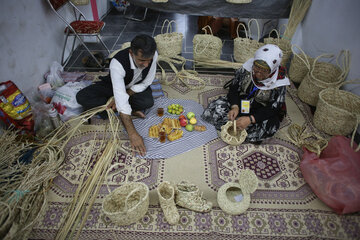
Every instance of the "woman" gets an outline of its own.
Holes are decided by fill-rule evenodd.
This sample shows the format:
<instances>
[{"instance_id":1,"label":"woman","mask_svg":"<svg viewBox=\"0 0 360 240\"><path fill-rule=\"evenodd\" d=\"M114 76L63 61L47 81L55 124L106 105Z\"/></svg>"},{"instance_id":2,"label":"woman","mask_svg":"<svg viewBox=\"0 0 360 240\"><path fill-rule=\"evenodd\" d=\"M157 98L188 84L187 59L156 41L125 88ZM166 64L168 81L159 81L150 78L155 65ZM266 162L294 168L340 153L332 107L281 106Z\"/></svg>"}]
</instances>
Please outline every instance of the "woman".
<instances>
[{"instance_id":1,"label":"woman","mask_svg":"<svg viewBox=\"0 0 360 240\"><path fill-rule=\"evenodd\" d=\"M285 97L286 91L286 86L290 85L290 81L285 75L285 68L280 65L283 54L279 47L271 44L267 44L258 49L255 53L254 57L245 62L242 68L236 71L235 77L229 84L230 86L228 94L210 103L203 113L202 118L215 126L217 130L221 130L221 126L236 119L236 127L242 129L246 129L248 134L246 141L253 143L259 143L263 140L272 136L276 133L279 128L281 122L286 113Z\"/></svg>"}]
</instances>

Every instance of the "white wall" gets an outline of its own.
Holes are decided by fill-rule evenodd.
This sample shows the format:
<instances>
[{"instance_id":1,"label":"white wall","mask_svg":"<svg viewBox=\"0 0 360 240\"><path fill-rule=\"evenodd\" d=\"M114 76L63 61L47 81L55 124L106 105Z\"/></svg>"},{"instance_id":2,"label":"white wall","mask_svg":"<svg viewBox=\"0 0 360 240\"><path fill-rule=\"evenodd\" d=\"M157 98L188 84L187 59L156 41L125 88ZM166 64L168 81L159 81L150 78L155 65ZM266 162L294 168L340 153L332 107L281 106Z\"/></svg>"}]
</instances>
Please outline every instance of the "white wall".
<instances>
[{"instance_id":1,"label":"white wall","mask_svg":"<svg viewBox=\"0 0 360 240\"><path fill-rule=\"evenodd\" d=\"M25 95L30 96L37 86L44 82L43 76L49 69L52 62L55 61L60 62L62 49L64 38L64 24L55 14L50 8L48 4L45 0L21 0L13 1L11 0L1 1L0 14L0 71L1 73L0 82L12 80ZM97 0L98 12L100 18L109 10L109 1L101 0ZM91 4L79 7L88 19L92 19ZM72 13L67 7L59 9L69 17Z\"/></svg>"},{"instance_id":2,"label":"white wall","mask_svg":"<svg viewBox=\"0 0 360 240\"><path fill-rule=\"evenodd\" d=\"M360 22L360 0L313 0L311 5L303 21L298 27L296 32L293 37L292 42L299 45L304 51L312 57L316 57L324 53L338 54L343 49L349 49L351 54L350 71L347 80L360 79L360 32L358 26ZM350 85L345 85L344 89L360 95L360 84L352 84Z\"/></svg>"}]
</instances>

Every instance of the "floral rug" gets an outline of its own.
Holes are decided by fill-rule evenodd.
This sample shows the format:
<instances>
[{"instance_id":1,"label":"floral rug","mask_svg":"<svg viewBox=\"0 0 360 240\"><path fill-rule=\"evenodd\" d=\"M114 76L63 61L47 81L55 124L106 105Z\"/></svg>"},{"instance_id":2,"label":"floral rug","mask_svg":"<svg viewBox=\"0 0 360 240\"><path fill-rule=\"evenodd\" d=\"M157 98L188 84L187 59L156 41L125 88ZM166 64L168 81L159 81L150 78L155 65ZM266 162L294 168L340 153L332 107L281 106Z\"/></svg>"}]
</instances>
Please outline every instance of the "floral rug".
<instances>
[{"instance_id":1,"label":"floral rug","mask_svg":"<svg viewBox=\"0 0 360 240\"><path fill-rule=\"evenodd\" d=\"M111 164L122 163L127 167L112 170L106 180L112 189L119 186L126 181L144 182L150 189L150 204L148 212L141 220L128 226L116 226L101 213L102 201L108 192L104 182L80 235L80 239L145 239L303 239L360 239L360 213L345 215L337 215L317 198L303 178L299 167L302 151L288 140L287 129L292 123L305 124L312 130L317 131L312 125L312 116L308 107L297 98L296 89L291 85L286 98L288 114L284 120L278 133L272 138L259 145L245 144L235 147L225 144L219 137L187 152L165 159L134 158L128 151L118 152ZM81 132L72 139L65 150L66 162L58 177L54 179L53 185L49 192L49 203L46 211L33 229L29 239L54 239L64 219L66 208L71 201L81 177L85 170L84 159L95 140L95 147L101 145L101 139L94 139L95 134L101 132L101 124L84 126ZM199 213L178 207L181 221L176 225L168 225L159 204L156 189L161 182L166 181L176 183L185 180L196 184L203 193L203 197L212 202L214 206L210 213ZM237 182L241 169L253 169L259 180L258 189L251 196L250 208L243 214L234 216L227 214L220 209L217 203L217 191L225 182ZM214 75L200 75L206 82L206 87L201 90L192 90L174 81L171 85L163 86L163 91L168 98L193 100L206 107L208 102L227 93L222 87L232 76ZM169 81L175 76L168 74Z\"/></svg>"}]
</instances>

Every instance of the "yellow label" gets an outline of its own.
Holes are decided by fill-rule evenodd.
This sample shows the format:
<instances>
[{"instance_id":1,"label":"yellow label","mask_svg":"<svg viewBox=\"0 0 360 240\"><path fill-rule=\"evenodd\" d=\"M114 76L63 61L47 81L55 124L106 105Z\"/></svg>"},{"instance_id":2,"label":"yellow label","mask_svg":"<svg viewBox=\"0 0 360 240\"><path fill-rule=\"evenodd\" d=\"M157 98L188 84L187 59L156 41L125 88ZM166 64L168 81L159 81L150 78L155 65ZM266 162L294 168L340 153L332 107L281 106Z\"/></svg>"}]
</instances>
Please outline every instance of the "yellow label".
<instances>
[{"instance_id":1,"label":"yellow label","mask_svg":"<svg viewBox=\"0 0 360 240\"><path fill-rule=\"evenodd\" d=\"M242 100L241 103L241 113L249 113L250 111L250 101L248 100Z\"/></svg>"}]
</instances>

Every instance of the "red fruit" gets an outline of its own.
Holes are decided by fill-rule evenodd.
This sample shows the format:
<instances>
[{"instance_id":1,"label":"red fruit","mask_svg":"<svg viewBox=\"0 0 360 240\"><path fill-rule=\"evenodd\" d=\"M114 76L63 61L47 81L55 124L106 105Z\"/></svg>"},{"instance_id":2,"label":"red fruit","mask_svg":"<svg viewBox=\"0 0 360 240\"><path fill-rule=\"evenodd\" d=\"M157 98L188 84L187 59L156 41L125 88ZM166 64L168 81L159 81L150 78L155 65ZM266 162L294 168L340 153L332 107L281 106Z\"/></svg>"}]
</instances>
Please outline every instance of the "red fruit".
<instances>
[{"instance_id":1,"label":"red fruit","mask_svg":"<svg viewBox=\"0 0 360 240\"><path fill-rule=\"evenodd\" d=\"M187 124L187 120L183 118L182 118L178 121L180 121L180 126L185 127Z\"/></svg>"},{"instance_id":2,"label":"red fruit","mask_svg":"<svg viewBox=\"0 0 360 240\"><path fill-rule=\"evenodd\" d=\"M184 115L180 115L179 118L179 120L184 119L186 120L186 117Z\"/></svg>"}]
</instances>

